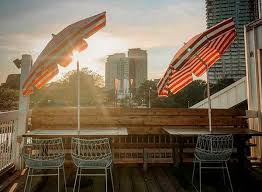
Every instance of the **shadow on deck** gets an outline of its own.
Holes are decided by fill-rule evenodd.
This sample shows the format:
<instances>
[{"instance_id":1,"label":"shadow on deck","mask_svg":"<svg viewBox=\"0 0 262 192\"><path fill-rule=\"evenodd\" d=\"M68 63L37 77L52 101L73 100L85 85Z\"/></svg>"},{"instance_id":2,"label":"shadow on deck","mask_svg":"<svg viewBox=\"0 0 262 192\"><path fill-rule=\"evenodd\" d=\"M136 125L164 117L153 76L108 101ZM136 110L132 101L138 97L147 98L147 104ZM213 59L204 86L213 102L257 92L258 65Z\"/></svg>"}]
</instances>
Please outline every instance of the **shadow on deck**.
<instances>
[{"instance_id":1,"label":"shadow on deck","mask_svg":"<svg viewBox=\"0 0 262 192\"><path fill-rule=\"evenodd\" d=\"M147 172L144 172L142 167L126 166L115 166L113 172L115 192L185 192L192 191L191 179L192 167L187 165L179 168L172 166L156 166L148 168ZM237 168L231 166L231 175L234 191L242 192L257 191L262 188L262 168L254 168L244 173L239 172ZM208 171L203 174L203 185L202 191L217 192L221 192L230 191L228 185L223 183L223 179L221 171ZM32 184L32 191L43 192L57 192L57 180L55 176L51 177L34 177ZM105 191L105 184L104 177L82 177L80 191L93 192L100 192ZM23 191L26 175L25 174L14 181L6 191L11 192L21 192ZM75 170L70 169L66 169L67 187L67 192L72 192L75 176ZM64 191L62 176L60 177L60 191ZM112 191L110 178L108 181L108 192ZM196 178L196 183L198 183L198 178Z\"/></svg>"},{"instance_id":2,"label":"shadow on deck","mask_svg":"<svg viewBox=\"0 0 262 192\"><path fill-rule=\"evenodd\" d=\"M178 181L173 173L173 168L168 166L164 167L149 167L147 172L144 172L142 167L135 167L126 166L122 167L114 167L113 174L115 192L174 192L184 192L185 190L180 186ZM54 175L53 177L34 177L32 184L32 191L45 192L57 192L57 180ZM81 191L94 192L98 192L105 191L105 184L104 177L82 177L81 182ZM22 176L21 175L7 191L13 191L22 192L25 184L26 174ZM73 191L73 188L75 176L75 170L73 171L66 170L67 186L67 192ZM108 192L112 191L110 178L109 176L108 185ZM60 189L64 192L63 183L62 176L61 175Z\"/></svg>"}]
</instances>

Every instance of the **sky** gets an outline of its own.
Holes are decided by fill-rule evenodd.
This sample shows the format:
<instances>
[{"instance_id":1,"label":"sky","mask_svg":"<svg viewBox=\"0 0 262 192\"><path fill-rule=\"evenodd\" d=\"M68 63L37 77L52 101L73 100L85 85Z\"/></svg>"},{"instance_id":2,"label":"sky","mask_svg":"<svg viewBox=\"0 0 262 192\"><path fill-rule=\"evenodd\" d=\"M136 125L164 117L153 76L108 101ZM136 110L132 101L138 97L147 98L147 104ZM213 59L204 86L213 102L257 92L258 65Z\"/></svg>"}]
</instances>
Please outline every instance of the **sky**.
<instances>
[{"instance_id":1,"label":"sky","mask_svg":"<svg viewBox=\"0 0 262 192\"><path fill-rule=\"evenodd\" d=\"M0 83L5 81L8 74L15 73L20 73L12 61L17 58L21 58L22 54L31 54L34 61L52 37L51 33L56 34L68 25L77 21L105 11L107 12L107 26L86 40L88 44L88 48L79 55L81 68L87 67L93 71L104 76L105 66L107 55L120 52L127 53L128 49L133 48L141 48L147 50L148 54L148 75L149 79L160 78L163 74L172 58L181 46L194 35L206 29L205 10L204 0L108 0L8 0L0 0ZM67 72L76 68L76 64L72 64L66 68L60 68L60 72L56 79L59 78Z\"/></svg>"}]
</instances>

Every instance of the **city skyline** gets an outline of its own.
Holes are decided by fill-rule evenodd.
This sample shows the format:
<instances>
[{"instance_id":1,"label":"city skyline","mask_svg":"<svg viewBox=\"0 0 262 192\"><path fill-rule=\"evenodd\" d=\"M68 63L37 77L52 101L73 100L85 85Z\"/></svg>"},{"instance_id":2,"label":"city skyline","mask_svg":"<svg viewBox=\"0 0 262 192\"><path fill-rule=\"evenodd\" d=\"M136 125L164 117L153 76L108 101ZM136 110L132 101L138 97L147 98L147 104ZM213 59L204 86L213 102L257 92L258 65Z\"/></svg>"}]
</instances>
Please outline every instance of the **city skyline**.
<instances>
[{"instance_id":1,"label":"city skyline","mask_svg":"<svg viewBox=\"0 0 262 192\"><path fill-rule=\"evenodd\" d=\"M127 53L126 50L133 48L139 48L148 50L148 79L160 78L177 50L185 42L195 34L206 28L205 15L205 1L201 0L197 1L189 0L182 2L178 0L152 1L123 1L119 2L95 1L86 1L78 0L73 2L67 0L62 3L54 2L50 0L43 2L39 1L28 0L18 1L14 0L0 2L1 29L0 34L0 63L1 67L0 76L0 82L4 82L8 74L19 72L11 61L17 58L21 58L21 54L29 53L35 59L51 38L52 33L57 33L66 26L80 19L85 18L102 11L107 11L107 24L105 28L96 34L87 41L89 48L80 54L80 63L82 68L88 68L104 76L106 56L118 52L123 52ZM68 68L62 69L60 73L55 79L59 79L62 75L71 70L75 69L75 65L71 64Z\"/></svg>"},{"instance_id":2,"label":"city skyline","mask_svg":"<svg viewBox=\"0 0 262 192\"><path fill-rule=\"evenodd\" d=\"M216 63L209 71L209 77L211 82L215 82L220 79L233 79L236 81L247 75L246 74L245 54L244 35L244 26L257 18L256 7L257 9L257 0L248 1L234 0L229 1L227 0L220 0L219 2L214 0L206 0L207 27L209 28L218 23L228 18L233 17L236 25L237 36L234 42L230 47Z\"/></svg>"},{"instance_id":3,"label":"city skyline","mask_svg":"<svg viewBox=\"0 0 262 192\"><path fill-rule=\"evenodd\" d=\"M117 89L122 93L131 91L130 90L130 89L139 88L141 84L148 80L148 65L147 50L143 50L139 48L135 48L137 49L130 49L129 48L127 56L125 53L116 53L107 57L107 60L105 66L105 88L109 90L111 89L115 89L116 85L115 79L116 80L118 81ZM131 84L131 78L132 80L132 87Z\"/></svg>"}]
</instances>

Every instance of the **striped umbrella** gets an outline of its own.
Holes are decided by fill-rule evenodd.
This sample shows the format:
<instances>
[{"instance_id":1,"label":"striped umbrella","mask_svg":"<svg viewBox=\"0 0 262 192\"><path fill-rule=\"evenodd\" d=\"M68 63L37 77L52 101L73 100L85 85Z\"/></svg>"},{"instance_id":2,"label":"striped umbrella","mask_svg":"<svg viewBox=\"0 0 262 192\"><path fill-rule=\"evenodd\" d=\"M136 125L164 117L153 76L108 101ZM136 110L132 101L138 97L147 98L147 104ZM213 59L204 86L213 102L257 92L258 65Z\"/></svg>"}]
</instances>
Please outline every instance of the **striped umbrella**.
<instances>
[{"instance_id":1,"label":"striped umbrella","mask_svg":"<svg viewBox=\"0 0 262 192\"><path fill-rule=\"evenodd\" d=\"M106 13L104 12L99 14L79 21L70 25L64 29L56 35L52 35L53 37L51 41L47 45L35 61L33 66L28 77L25 81L23 85L23 95L26 96L31 94L34 92L34 88L40 89L47 83L56 75L58 74L58 65L65 67L69 65L72 61L72 56L73 50L81 51L87 48L87 44L84 39L89 37L105 26L106 22Z\"/></svg>"},{"instance_id":2,"label":"striped umbrella","mask_svg":"<svg viewBox=\"0 0 262 192\"><path fill-rule=\"evenodd\" d=\"M158 95L167 97L169 92L175 94L186 86L193 81L193 74L198 77L202 76L206 72L208 73L209 68L215 64L217 60L219 60L226 50L233 42L236 37L236 33L235 26L233 19L231 18L225 20L210 28L204 32L195 36L188 41L183 47L178 50L171 62L163 77L160 80L158 84ZM209 128L211 132L211 106L209 88L209 79L207 74L207 89L209 108Z\"/></svg>"},{"instance_id":3,"label":"striped umbrella","mask_svg":"<svg viewBox=\"0 0 262 192\"><path fill-rule=\"evenodd\" d=\"M99 14L79 21L75 23L70 25L57 34L58 35L53 35L52 39L47 45L38 57L35 62L31 70L29 75L23 84L23 89L22 91L24 96L28 96L34 92L34 88L40 89L41 88L56 75L58 74L58 65L65 67L69 65L72 61L73 50L81 51L87 48L87 44L84 39L89 37L105 26L106 22L106 13L104 12ZM77 84L78 88L77 95L78 95L77 102L77 118L78 134L80 134L80 80L79 67L79 63L77 60Z\"/></svg>"}]
</instances>

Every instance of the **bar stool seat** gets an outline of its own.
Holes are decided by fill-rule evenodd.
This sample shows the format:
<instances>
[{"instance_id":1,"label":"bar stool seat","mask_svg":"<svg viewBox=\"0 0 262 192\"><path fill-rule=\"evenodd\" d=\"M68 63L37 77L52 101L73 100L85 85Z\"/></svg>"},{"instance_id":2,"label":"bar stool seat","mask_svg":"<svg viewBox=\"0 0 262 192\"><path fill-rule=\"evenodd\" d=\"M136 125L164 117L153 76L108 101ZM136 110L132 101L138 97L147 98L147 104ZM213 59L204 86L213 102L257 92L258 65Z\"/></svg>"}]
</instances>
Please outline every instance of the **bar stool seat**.
<instances>
[{"instance_id":1,"label":"bar stool seat","mask_svg":"<svg viewBox=\"0 0 262 192\"><path fill-rule=\"evenodd\" d=\"M110 159L106 159L102 160L96 160L92 161L88 160L89 161L85 160L75 160L75 164L76 163L78 167L87 168L107 168L111 166L112 162L112 160Z\"/></svg>"},{"instance_id":2,"label":"bar stool seat","mask_svg":"<svg viewBox=\"0 0 262 192\"><path fill-rule=\"evenodd\" d=\"M31 168L38 169L48 169L55 168L63 166L64 160L64 156L63 156L50 160L35 160L25 157L24 156L24 161L25 161L27 166Z\"/></svg>"},{"instance_id":3,"label":"bar stool seat","mask_svg":"<svg viewBox=\"0 0 262 192\"><path fill-rule=\"evenodd\" d=\"M195 150L194 155L193 165L192 182L192 186L196 189L194 190L202 192L201 191L201 185L202 169L221 169L223 174L224 184L226 184L225 179L225 175L224 171L228 172L227 173L228 179L230 186L231 191L233 192L233 188L227 163L228 159L229 160L232 153L233 147L233 136L231 135L202 135L198 136ZM194 181L195 169L195 164L198 163L199 165L199 191L196 187L193 182ZM212 166L211 166L207 164L212 164Z\"/></svg>"},{"instance_id":4,"label":"bar stool seat","mask_svg":"<svg viewBox=\"0 0 262 192\"><path fill-rule=\"evenodd\" d=\"M27 188L28 180L30 177L29 186L29 192L31 189L32 178L36 176L57 176L57 181L58 187L57 185L58 192L59 192L60 186L59 187L60 179L60 169L62 169L63 173L65 191L67 191L66 184L64 165L65 156L62 138L46 139L29 138L25 138L25 142L23 147L22 149L22 153L21 155L26 165L29 169L27 175L24 191L25 192ZM57 170L57 173L34 173L35 170L48 170L50 169Z\"/></svg>"},{"instance_id":5,"label":"bar stool seat","mask_svg":"<svg viewBox=\"0 0 262 192\"><path fill-rule=\"evenodd\" d=\"M81 176L104 176L106 185L105 186L105 191L107 191L107 176L108 170L110 171L112 188L114 192L113 178L112 169L112 154L110 146L109 138L93 139L90 140L77 138L72 138L71 145L71 153L73 161L77 168L76 176L73 191L74 192L75 190L77 179L79 178L78 186L78 190L79 192L81 181ZM102 173L85 173L81 172L83 171L89 169L97 169L102 171Z\"/></svg>"}]
</instances>

